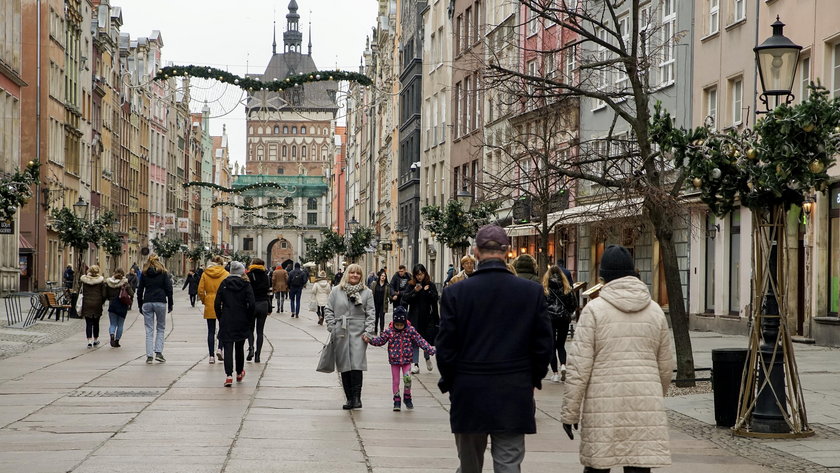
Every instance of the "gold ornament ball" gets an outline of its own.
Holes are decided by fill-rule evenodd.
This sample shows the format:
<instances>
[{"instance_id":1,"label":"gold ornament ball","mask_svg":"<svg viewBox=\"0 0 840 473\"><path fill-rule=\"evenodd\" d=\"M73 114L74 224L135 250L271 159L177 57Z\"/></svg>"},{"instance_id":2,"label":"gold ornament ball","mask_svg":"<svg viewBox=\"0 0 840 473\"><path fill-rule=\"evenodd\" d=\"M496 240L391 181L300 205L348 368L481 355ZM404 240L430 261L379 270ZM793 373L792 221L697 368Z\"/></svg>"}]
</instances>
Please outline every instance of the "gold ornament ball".
<instances>
[{"instance_id":1,"label":"gold ornament ball","mask_svg":"<svg viewBox=\"0 0 840 473\"><path fill-rule=\"evenodd\" d=\"M733 154L733 157L737 158L741 156L741 155L740 151L736 150L735 150Z\"/></svg>"},{"instance_id":2,"label":"gold ornament ball","mask_svg":"<svg viewBox=\"0 0 840 473\"><path fill-rule=\"evenodd\" d=\"M757 156L757 151L753 148L749 148L746 153L746 157L751 160L754 160Z\"/></svg>"},{"instance_id":3,"label":"gold ornament ball","mask_svg":"<svg viewBox=\"0 0 840 473\"><path fill-rule=\"evenodd\" d=\"M30 167L35 165L34 161L30 160L28 163L28 167L29 165Z\"/></svg>"},{"instance_id":4,"label":"gold ornament ball","mask_svg":"<svg viewBox=\"0 0 840 473\"><path fill-rule=\"evenodd\" d=\"M803 131L804 131L807 133L809 133L815 130L815 125L811 123L808 123L802 127Z\"/></svg>"},{"instance_id":5,"label":"gold ornament ball","mask_svg":"<svg viewBox=\"0 0 840 473\"><path fill-rule=\"evenodd\" d=\"M701 178L695 177L692 181L692 183L695 188L699 188L702 186L703 182Z\"/></svg>"},{"instance_id":6,"label":"gold ornament ball","mask_svg":"<svg viewBox=\"0 0 840 473\"><path fill-rule=\"evenodd\" d=\"M834 128L834 133L836 134L840 134L840 126L838 126Z\"/></svg>"},{"instance_id":7,"label":"gold ornament ball","mask_svg":"<svg viewBox=\"0 0 840 473\"><path fill-rule=\"evenodd\" d=\"M822 172L825 168L824 164L820 161L816 160L811 162L809 166L809 170L813 173L817 174Z\"/></svg>"}]
</instances>

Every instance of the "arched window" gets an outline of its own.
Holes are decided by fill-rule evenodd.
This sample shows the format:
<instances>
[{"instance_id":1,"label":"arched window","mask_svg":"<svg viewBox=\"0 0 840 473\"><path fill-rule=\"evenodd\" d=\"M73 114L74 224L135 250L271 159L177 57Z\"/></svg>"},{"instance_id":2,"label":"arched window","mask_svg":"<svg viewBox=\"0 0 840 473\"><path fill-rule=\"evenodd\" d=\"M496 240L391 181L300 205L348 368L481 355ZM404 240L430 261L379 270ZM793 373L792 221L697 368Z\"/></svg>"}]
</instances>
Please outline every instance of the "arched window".
<instances>
[{"instance_id":1,"label":"arched window","mask_svg":"<svg viewBox=\"0 0 840 473\"><path fill-rule=\"evenodd\" d=\"M254 129L253 126L250 126L249 129L248 133L251 135L255 134L254 133Z\"/></svg>"},{"instance_id":2,"label":"arched window","mask_svg":"<svg viewBox=\"0 0 840 473\"><path fill-rule=\"evenodd\" d=\"M284 203L286 210L292 210L293 200L291 197L287 197L284 199Z\"/></svg>"},{"instance_id":3,"label":"arched window","mask_svg":"<svg viewBox=\"0 0 840 473\"><path fill-rule=\"evenodd\" d=\"M324 135L328 135L329 131L328 128L324 128L323 131L323 133Z\"/></svg>"},{"instance_id":4,"label":"arched window","mask_svg":"<svg viewBox=\"0 0 840 473\"><path fill-rule=\"evenodd\" d=\"M297 134L297 128L298 127L294 126L292 128L292 134Z\"/></svg>"},{"instance_id":5,"label":"arched window","mask_svg":"<svg viewBox=\"0 0 840 473\"><path fill-rule=\"evenodd\" d=\"M301 134L306 134L306 128L307 127L303 126L301 128Z\"/></svg>"},{"instance_id":6,"label":"arched window","mask_svg":"<svg viewBox=\"0 0 840 473\"><path fill-rule=\"evenodd\" d=\"M284 134L288 134L289 130L288 132L288 126L284 126L283 128L283 132Z\"/></svg>"},{"instance_id":7,"label":"arched window","mask_svg":"<svg viewBox=\"0 0 840 473\"><path fill-rule=\"evenodd\" d=\"M317 146L313 145L311 147L311 159L316 160L320 159L320 158L317 153L316 147Z\"/></svg>"},{"instance_id":8,"label":"arched window","mask_svg":"<svg viewBox=\"0 0 840 473\"><path fill-rule=\"evenodd\" d=\"M318 206L318 203L316 198L309 198L307 202L307 210L317 210Z\"/></svg>"},{"instance_id":9,"label":"arched window","mask_svg":"<svg viewBox=\"0 0 840 473\"><path fill-rule=\"evenodd\" d=\"M307 148L304 144L302 147L301 145L301 156L302 158L306 158L307 156Z\"/></svg>"},{"instance_id":10,"label":"arched window","mask_svg":"<svg viewBox=\"0 0 840 473\"><path fill-rule=\"evenodd\" d=\"M279 134L280 130L279 126L274 126L274 134Z\"/></svg>"},{"instance_id":11,"label":"arched window","mask_svg":"<svg viewBox=\"0 0 840 473\"><path fill-rule=\"evenodd\" d=\"M278 167L277 174L279 175L283 175L284 173L284 168L282 167Z\"/></svg>"},{"instance_id":12,"label":"arched window","mask_svg":"<svg viewBox=\"0 0 840 473\"><path fill-rule=\"evenodd\" d=\"M281 156L284 158L288 157L287 156L287 146L285 145L282 146Z\"/></svg>"},{"instance_id":13,"label":"arched window","mask_svg":"<svg viewBox=\"0 0 840 473\"><path fill-rule=\"evenodd\" d=\"M263 129L264 128L260 127L258 129L258 134L263 134Z\"/></svg>"},{"instance_id":14,"label":"arched window","mask_svg":"<svg viewBox=\"0 0 840 473\"><path fill-rule=\"evenodd\" d=\"M262 161L264 156L264 149L263 145L258 145L256 151L257 159L258 161Z\"/></svg>"},{"instance_id":15,"label":"arched window","mask_svg":"<svg viewBox=\"0 0 840 473\"><path fill-rule=\"evenodd\" d=\"M297 147L296 145L292 145L291 150L291 158L296 158L297 156Z\"/></svg>"}]
</instances>

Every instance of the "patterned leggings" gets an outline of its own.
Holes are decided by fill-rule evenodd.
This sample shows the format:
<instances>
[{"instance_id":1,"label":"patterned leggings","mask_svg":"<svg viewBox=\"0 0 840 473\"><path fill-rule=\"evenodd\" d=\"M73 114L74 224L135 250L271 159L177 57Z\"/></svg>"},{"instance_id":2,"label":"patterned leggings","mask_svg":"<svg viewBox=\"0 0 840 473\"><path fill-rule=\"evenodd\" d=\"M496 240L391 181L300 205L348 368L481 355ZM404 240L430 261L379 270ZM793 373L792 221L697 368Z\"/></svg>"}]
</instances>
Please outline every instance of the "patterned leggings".
<instances>
[{"instance_id":1,"label":"patterned leggings","mask_svg":"<svg viewBox=\"0 0 840 473\"><path fill-rule=\"evenodd\" d=\"M392 379L392 391L395 395L399 394L400 381L404 375L409 375L411 368L411 364L404 364L402 365L391 365ZM410 386L405 388L405 395L411 395Z\"/></svg>"}]
</instances>

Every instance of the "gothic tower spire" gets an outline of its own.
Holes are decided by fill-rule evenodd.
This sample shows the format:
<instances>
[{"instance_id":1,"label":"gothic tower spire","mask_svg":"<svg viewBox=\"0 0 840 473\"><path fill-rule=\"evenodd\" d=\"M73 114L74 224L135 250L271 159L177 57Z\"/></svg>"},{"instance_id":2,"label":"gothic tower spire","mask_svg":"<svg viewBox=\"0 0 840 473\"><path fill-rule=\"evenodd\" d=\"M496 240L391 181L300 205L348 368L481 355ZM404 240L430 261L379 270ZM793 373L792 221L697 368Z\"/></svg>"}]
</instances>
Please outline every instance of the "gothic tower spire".
<instances>
[{"instance_id":1,"label":"gothic tower spire","mask_svg":"<svg viewBox=\"0 0 840 473\"><path fill-rule=\"evenodd\" d=\"M308 38L309 36L308 45L308 55L311 56L312 54L312 49L311 28L311 9L310 11L310 18L308 28Z\"/></svg>"},{"instance_id":2,"label":"gothic tower spire","mask_svg":"<svg viewBox=\"0 0 840 473\"><path fill-rule=\"evenodd\" d=\"M272 50L272 54L275 55L277 54L276 49L277 44L276 39L276 18L273 23L273 37Z\"/></svg>"},{"instance_id":3,"label":"gothic tower spire","mask_svg":"<svg viewBox=\"0 0 840 473\"><path fill-rule=\"evenodd\" d=\"M291 0L288 6L290 12L286 15L287 23L287 29L284 33L284 53L293 52L301 53L302 34L299 30L299 24L300 15L297 13L298 7L296 0Z\"/></svg>"}]
</instances>

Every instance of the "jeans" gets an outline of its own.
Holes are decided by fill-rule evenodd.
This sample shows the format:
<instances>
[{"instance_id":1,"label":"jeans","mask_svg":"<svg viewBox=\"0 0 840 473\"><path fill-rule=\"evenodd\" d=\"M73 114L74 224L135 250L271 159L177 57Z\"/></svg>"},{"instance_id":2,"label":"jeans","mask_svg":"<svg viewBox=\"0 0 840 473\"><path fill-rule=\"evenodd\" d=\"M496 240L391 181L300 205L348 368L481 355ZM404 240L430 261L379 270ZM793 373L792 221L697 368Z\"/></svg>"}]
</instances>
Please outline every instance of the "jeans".
<instances>
[{"instance_id":1,"label":"jeans","mask_svg":"<svg viewBox=\"0 0 840 473\"><path fill-rule=\"evenodd\" d=\"M290 307L291 305L290 311L295 315L299 314L300 310L300 302L303 288L291 288L289 292Z\"/></svg>"},{"instance_id":2,"label":"jeans","mask_svg":"<svg viewBox=\"0 0 840 473\"><path fill-rule=\"evenodd\" d=\"M279 313L283 312L285 299L289 296L287 292L276 292L275 295L276 300L277 304L277 313Z\"/></svg>"},{"instance_id":3,"label":"jeans","mask_svg":"<svg viewBox=\"0 0 840 473\"><path fill-rule=\"evenodd\" d=\"M236 369L236 374L241 373L244 369L245 360L244 359L244 348L245 340L241 340L234 342L219 342L222 344L224 353L224 367L226 375L229 377L233 375L234 363L234 357L235 355Z\"/></svg>"},{"instance_id":4,"label":"jeans","mask_svg":"<svg viewBox=\"0 0 840 473\"><path fill-rule=\"evenodd\" d=\"M85 317L86 329L86 337L89 339L93 338L98 340L99 336L99 326L100 318L98 317L94 318L90 317Z\"/></svg>"},{"instance_id":5,"label":"jeans","mask_svg":"<svg viewBox=\"0 0 840 473\"><path fill-rule=\"evenodd\" d=\"M416 345L414 345L413 350L413 358L412 360L414 364L418 364L419 362L419 352L420 348ZM430 355L426 352L424 350L424 359L428 360L429 358L430 360Z\"/></svg>"},{"instance_id":6,"label":"jeans","mask_svg":"<svg viewBox=\"0 0 840 473\"><path fill-rule=\"evenodd\" d=\"M394 395L398 395L399 391L400 383L403 377L404 376L409 374L411 369L411 364L397 365L391 365L392 381L392 390ZM410 397L411 391L409 387L405 387L404 393L406 397Z\"/></svg>"},{"instance_id":7,"label":"jeans","mask_svg":"<svg viewBox=\"0 0 840 473\"><path fill-rule=\"evenodd\" d=\"M215 340L216 328L216 319L205 319L207 323L208 332L207 339L209 354L212 358L214 355ZM218 347L221 349L221 342Z\"/></svg>"},{"instance_id":8,"label":"jeans","mask_svg":"<svg viewBox=\"0 0 840 473\"><path fill-rule=\"evenodd\" d=\"M558 355L561 364L565 365L567 357L565 346L570 324L570 319L565 319L561 320L552 320L552 327L554 334L554 344L555 350L550 361L550 365L553 372L558 372Z\"/></svg>"},{"instance_id":9,"label":"jeans","mask_svg":"<svg viewBox=\"0 0 840 473\"><path fill-rule=\"evenodd\" d=\"M110 325L109 328L109 333L114 335L115 340L119 340L122 334L125 321L125 317L119 315L113 312L109 312Z\"/></svg>"},{"instance_id":10,"label":"jeans","mask_svg":"<svg viewBox=\"0 0 840 473\"><path fill-rule=\"evenodd\" d=\"M460 465L456 473L481 473L483 465L488 436L491 440L491 453L493 461L494 473L518 473L522 471L520 467L525 455L525 449L524 434L508 433L454 433Z\"/></svg>"},{"instance_id":11,"label":"jeans","mask_svg":"<svg viewBox=\"0 0 840 473\"><path fill-rule=\"evenodd\" d=\"M163 302L145 302L142 307L142 311L144 318L146 333L146 355L150 357L157 353L163 353L166 319L167 304Z\"/></svg>"}]
</instances>

